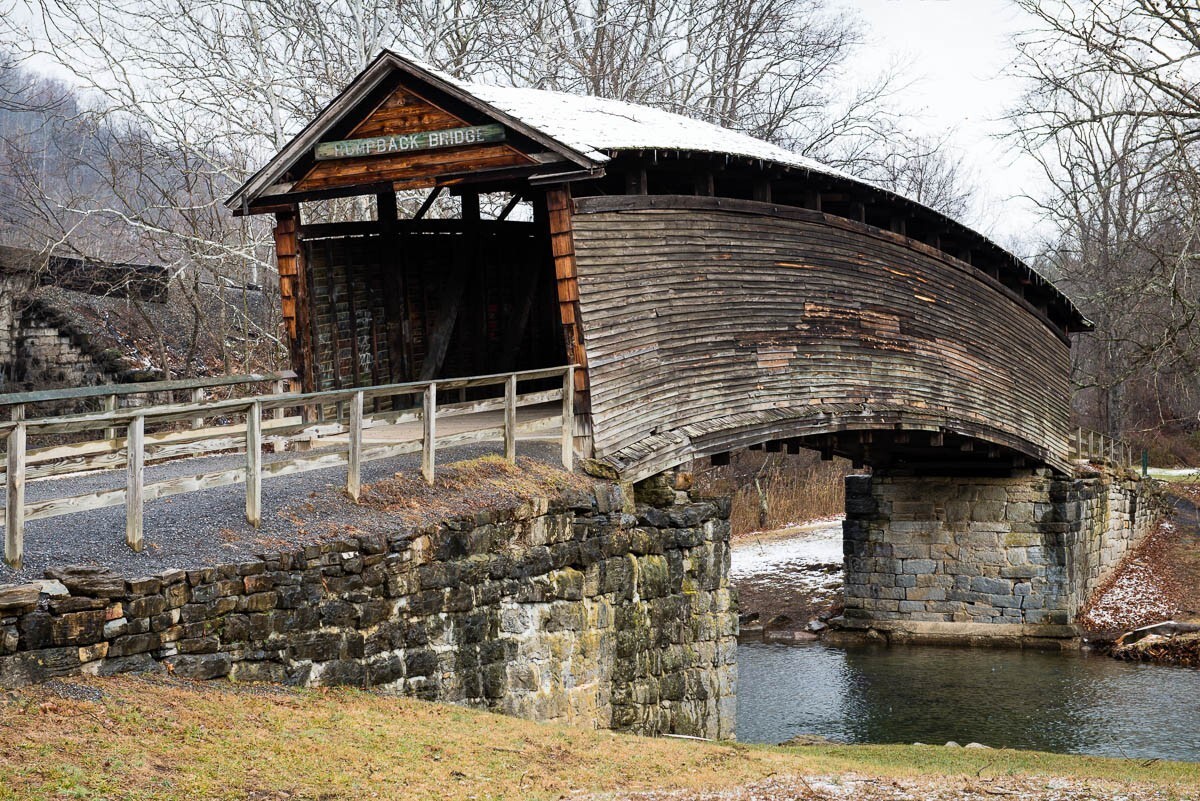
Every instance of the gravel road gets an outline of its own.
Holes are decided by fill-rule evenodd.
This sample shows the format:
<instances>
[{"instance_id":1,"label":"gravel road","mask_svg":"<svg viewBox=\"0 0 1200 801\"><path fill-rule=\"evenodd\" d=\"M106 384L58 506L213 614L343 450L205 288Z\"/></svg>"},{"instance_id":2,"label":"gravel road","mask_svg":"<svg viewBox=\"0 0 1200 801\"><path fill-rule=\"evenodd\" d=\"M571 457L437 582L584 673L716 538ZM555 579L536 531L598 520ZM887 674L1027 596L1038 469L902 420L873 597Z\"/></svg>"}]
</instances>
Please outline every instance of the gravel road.
<instances>
[{"instance_id":1,"label":"gravel road","mask_svg":"<svg viewBox=\"0 0 1200 801\"><path fill-rule=\"evenodd\" d=\"M105 566L132 578L172 568L189 568L240 561L265 552L326 537L349 525L368 533L392 528L385 514L355 504L344 494L345 466L263 480L262 527L256 531L245 522L243 484L178 495L146 503L144 515L145 551L136 554L125 545L125 509L121 506L30 522L24 528L24 566L17 572L0 562L0 584L42 578L46 567L79 564ZM121 470L29 482L25 501L71 496L125 486L125 473ZM175 461L146 467L146 484L165 479L238 467L244 464L245 455L231 454ZM420 453L364 463L361 469L364 485L404 471L418 472ZM501 443L482 443L440 449L437 462L444 464L503 452ZM559 465L558 444L544 441L521 441L519 454ZM264 462L294 458L294 453L264 454Z\"/></svg>"}]
</instances>

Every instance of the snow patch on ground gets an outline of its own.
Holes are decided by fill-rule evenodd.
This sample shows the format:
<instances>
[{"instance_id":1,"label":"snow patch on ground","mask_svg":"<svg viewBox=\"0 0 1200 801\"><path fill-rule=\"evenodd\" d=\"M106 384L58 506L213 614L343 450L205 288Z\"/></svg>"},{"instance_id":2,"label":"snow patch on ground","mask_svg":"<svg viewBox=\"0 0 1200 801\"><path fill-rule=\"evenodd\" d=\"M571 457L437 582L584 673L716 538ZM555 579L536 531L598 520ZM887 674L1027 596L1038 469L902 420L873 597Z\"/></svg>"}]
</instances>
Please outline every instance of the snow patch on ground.
<instances>
[{"instance_id":1,"label":"snow patch on ground","mask_svg":"<svg viewBox=\"0 0 1200 801\"><path fill-rule=\"evenodd\" d=\"M1126 630L1170 619L1176 611L1178 593L1169 568L1164 562L1163 552L1168 538L1175 528L1171 523L1163 521L1138 549L1118 567L1115 577L1091 601L1080 620L1085 628L1095 631Z\"/></svg>"}]
</instances>

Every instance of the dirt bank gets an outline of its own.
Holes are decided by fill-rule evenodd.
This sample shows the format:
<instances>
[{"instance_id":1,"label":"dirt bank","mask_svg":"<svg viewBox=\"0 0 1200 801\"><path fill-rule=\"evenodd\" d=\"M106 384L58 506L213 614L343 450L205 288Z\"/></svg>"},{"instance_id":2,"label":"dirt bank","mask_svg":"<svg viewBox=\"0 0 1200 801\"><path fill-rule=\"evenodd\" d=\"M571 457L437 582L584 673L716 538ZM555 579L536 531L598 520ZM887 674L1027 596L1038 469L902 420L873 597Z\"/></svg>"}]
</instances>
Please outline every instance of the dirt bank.
<instances>
[{"instance_id":1,"label":"dirt bank","mask_svg":"<svg viewBox=\"0 0 1200 801\"><path fill-rule=\"evenodd\" d=\"M812 621L822 622L839 613L842 601L842 539L840 518L829 518L784 529L740 536L734 540L731 567L731 582L738 589L743 639L767 638L779 641L813 639L816 635L807 628Z\"/></svg>"}]
</instances>

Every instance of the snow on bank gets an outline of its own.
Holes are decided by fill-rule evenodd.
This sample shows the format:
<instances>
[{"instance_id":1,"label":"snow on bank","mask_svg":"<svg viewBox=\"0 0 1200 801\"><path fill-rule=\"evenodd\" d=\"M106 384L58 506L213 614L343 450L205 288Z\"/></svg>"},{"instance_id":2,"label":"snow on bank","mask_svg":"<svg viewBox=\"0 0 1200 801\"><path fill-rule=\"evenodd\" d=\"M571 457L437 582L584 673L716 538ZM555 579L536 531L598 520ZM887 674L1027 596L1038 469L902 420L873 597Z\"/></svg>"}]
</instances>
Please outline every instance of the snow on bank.
<instances>
[{"instance_id":1,"label":"snow on bank","mask_svg":"<svg viewBox=\"0 0 1200 801\"><path fill-rule=\"evenodd\" d=\"M842 559L842 528L840 518L809 522L797 527L785 536L758 537L751 535L734 542L731 558L731 579L737 581L759 576L790 574L798 577L821 567L840 563Z\"/></svg>"},{"instance_id":2,"label":"snow on bank","mask_svg":"<svg viewBox=\"0 0 1200 801\"><path fill-rule=\"evenodd\" d=\"M1169 619L1175 614L1178 592L1163 552L1174 529L1171 523L1163 521L1137 550L1118 567L1114 577L1091 601L1080 620L1085 628L1095 631L1109 631L1135 628Z\"/></svg>"}]
</instances>

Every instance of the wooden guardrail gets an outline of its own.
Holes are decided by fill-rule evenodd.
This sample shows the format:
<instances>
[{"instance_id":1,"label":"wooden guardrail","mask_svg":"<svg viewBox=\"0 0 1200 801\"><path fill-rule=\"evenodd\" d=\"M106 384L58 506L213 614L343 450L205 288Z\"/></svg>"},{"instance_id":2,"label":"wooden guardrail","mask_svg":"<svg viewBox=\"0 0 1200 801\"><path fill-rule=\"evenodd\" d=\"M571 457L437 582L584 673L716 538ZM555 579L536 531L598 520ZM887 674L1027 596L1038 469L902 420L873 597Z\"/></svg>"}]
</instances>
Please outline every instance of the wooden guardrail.
<instances>
[{"instance_id":1,"label":"wooden guardrail","mask_svg":"<svg viewBox=\"0 0 1200 801\"><path fill-rule=\"evenodd\" d=\"M1070 459L1105 462L1122 467L1133 467L1134 449L1127 442L1098 432L1080 427L1071 432L1069 439Z\"/></svg>"},{"instance_id":2,"label":"wooden guardrail","mask_svg":"<svg viewBox=\"0 0 1200 801\"><path fill-rule=\"evenodd\" d=\"M573 468L574 368L570 366L506 374L305 393L285 393L227 400L133 408L0 423L7 445L5 465L5 562L19 568L22 559L25 522L125 504L126 510L126 543L137 552L143 548L142 515L145 501L241 483L246 484L245 515L255 528L261 524L261 483L265 479L346 465L346 492L357 501L361 491L361 465L365 462L420 451L422 477L433 483L437 448L502 438L507 460L516 459L516 434L560 428L562 462L568 470ZM127 486L85 494L25 502L25 485L31 474L51 475L84 469L113 469L125 467ZM242 467L145 483L144 472L147 461L243 446L247 457ZM263 463L264 438L311 444L346 434L346 444L309 455ZM121 427L126 435L32 451L26 448L29 433L72 433ZM503 425L438 436L438 419L503 410ZM421 423L418 437L366 446L362 431L375 426ZM503 396L439 406L438 397L448 391L502 386ZM518 408L561 402L559 414L518 426ZM392 411L365 412L365 402L419 396L420 407L397 410L391 402ZM147 434L147 427L200 420L202 427L181 432L168 430ZM519 384L561 378L561 387L519 394ZM316 407L322 414L331 404L337 411L335 420L308 421L319 416L306 411ZM205 419L243 417L240 423L204 427Z\"/></svg>"},{"instance_id":3,"label":"wooden guardrail","mask_svg":"<svg viewBox=\"0 0 1200 801\"><path fill-rule=\"evenodd\" d=\"M121 398L133 396L150 396L158 394L182 392L190 393L191 401L197 403L204 401L207 393L214 389L223 387L238 388L270 383L275 394L282 394L297 377L294 371L289 370L272 373L229 375L184 379L76 387L0 394L0 409L6 410L3 415L15 422L34 416L29 413L31 407L41 404L99 399L104 411L111 412L116 411ZM106 440L116 437L114 430L105 431ZM193 421L193 427L200 428L200 421Z\"/></svg>"}]
</instances>

